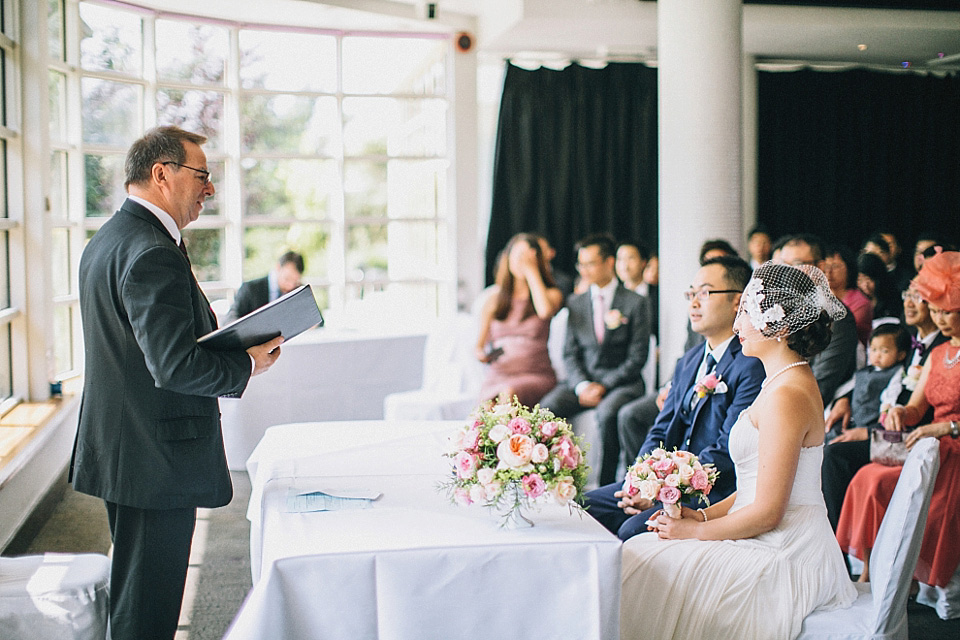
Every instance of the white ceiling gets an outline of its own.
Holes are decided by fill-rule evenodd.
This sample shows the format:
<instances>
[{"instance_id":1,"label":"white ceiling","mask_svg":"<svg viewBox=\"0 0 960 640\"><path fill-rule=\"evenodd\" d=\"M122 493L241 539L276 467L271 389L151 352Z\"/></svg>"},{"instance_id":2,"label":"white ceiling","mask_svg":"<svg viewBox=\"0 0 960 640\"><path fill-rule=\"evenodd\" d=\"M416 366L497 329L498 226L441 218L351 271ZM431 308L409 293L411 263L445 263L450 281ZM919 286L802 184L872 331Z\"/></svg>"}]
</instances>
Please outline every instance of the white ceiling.
<instances>
[{"instance_id":1,"label":"white ceiling","mask_svg":"<svg viewBox=\"0 0 960 640\"><path fill-rule=\"evenodd\" d=\"M342 29L384 29L455 32L465 30L474 33L479 50L503 56L584 59L602 57L656 60L656 2L636 0L436 0L436 20L423 20L425 0L271 0L269 13L265 13L263 0L206 0L199 4L192 0L131 0L135 3L168 11L207 15L249 22L267 22ZM874 65L896 68L907 60L914 69L960 70L960 11L914 11L796 7L749 4L744 6L743 49L763 63L788 61Z\"/></svg>"}]
</instances>

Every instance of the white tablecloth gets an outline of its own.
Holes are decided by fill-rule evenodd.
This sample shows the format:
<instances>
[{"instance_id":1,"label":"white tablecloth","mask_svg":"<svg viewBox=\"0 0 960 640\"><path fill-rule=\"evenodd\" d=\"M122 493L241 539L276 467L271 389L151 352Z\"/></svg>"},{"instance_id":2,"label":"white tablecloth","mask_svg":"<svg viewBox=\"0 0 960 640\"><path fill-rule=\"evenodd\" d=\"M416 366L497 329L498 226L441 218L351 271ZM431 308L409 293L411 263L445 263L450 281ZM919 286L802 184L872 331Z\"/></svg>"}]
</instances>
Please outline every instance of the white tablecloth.
<instances>
[{"instance_id":1,"label":"white tablecloth","mask_svg":"<svg viewBox=\"0 0 960 640\"><path fill-rule=\"evenodd\" d=\"M391 393L419 388L423 378L423 356L426 334L377 335L358 331L332 331L322 327L297 336L281 348L281 356L269 371L251 379L242 397L238 399L224 398L220 400L224 441L228 465L231 470L243 470L247 459L267 429L273 425L303 421L383 419L383 399Z\"/></svg>"},{"instance_id":2,"label":"white tablecloth","mask_svg":"<svg viewBox=\"0 0 960 640\"><path fill-rule=\"evenodd\" d=\"M226 636L228 640L263 638L308 639L549 638L616 639L619 626L620 542L590 517L570 513L567 508L551 504L529 514L537 526L518 530L500 530L498 516L482 507L454 507L435 487L450 469L442 455L447 437L460 423L431 423L368 421L286 425L270 428L248 462L253 486L249 510L254 587ZM363 489L384 493L371 509L312 513L285 513L288 491Z\"/></svg>"}]
</instances>

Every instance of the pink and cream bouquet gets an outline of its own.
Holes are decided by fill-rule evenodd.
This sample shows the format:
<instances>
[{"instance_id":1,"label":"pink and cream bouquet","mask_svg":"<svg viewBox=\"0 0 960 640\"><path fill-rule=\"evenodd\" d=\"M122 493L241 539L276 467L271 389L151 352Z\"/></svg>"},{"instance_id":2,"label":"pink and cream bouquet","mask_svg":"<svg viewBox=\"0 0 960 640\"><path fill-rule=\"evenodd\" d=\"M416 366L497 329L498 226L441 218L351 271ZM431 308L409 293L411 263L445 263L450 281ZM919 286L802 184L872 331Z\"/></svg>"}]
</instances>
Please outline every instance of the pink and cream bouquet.
<instances>
[{"instance_id":1,"label":"pink and cream bouquet","mask_svg":"<svg viewBox=\"0 0 960 640\"><path fill-rule=\"evenodd\" d=\"M656 502L661 502L665 513L674 518L680 518L681 514L680 502L692 502L698 499L709 505L708 496L717 479L719 473L712 464L701 464L694 454L683 450L666 451L662 446L642 456L627 470L623 490L627 495L640 497Z\"/></svg>"},{"instance_id":2,"label":"pink and cream bouquet","mask_svg":"<svg viewBox=\"0 0 960 640\"><path fill-rule=\"evenodd\" d=\"M529 507L549 501L579 510L588 471L579 439L568 424L537 405L531 410L515 400L511 403L502 403L479 407L470 417L468 423L450 437L450 451L444 454L454 462L450 478L439 485L459 505L481 504L501 511L507 524L518 517L530 524L520 513L521 507Z\"/></svg>"}]
</instances>

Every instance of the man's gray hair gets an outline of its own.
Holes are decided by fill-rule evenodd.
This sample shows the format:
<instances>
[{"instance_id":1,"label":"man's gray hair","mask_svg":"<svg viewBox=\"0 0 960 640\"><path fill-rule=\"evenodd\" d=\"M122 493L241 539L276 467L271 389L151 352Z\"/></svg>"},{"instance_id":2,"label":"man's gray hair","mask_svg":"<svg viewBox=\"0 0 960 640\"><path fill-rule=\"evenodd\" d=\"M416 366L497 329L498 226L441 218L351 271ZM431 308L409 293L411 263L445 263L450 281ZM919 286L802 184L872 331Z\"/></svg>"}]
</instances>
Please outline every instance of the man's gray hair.
<instances>
[{"instance_id":1,"label":"man's gray hair","mask_svg":"<svg viewBox=\"0 0 960 640\"><path fill-rule=\"evenodd\" d=\"M153 165L157 163L171 162L181 164L185 162L186 158L185 141L200 145L204 144L208 139L204 136L187 131L175 126L164 126L154 128L148 131L131 145L125 160L125 188L132 184L143 185L149 182Z\"/></svg>"}]
</instances>

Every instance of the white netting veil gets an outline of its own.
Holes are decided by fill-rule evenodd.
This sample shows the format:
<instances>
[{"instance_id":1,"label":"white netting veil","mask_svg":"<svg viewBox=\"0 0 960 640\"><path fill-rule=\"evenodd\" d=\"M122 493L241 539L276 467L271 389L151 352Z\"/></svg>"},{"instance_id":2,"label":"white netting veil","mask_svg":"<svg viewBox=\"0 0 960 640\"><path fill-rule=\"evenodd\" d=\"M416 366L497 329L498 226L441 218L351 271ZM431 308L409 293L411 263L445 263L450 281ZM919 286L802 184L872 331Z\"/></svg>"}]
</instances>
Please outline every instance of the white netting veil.
<instances>
[{"instance_id":1,"label":"white netting veil","mask_svg":"<svg viewBox=\"0 0 960 640\"><path fill-rule=\"evenodd\" d=\"M824 311L834 322L846 315L846 307L832 294L825 275L817 267L806 265L793 266L768 261L757 268L742 295L739 309L737 326L741 327L740 335L743 340L757 340L783 338L804 328L816 321ZM756 331L742 332L743 319L748 319L750 324Z\"/></svg>"}]
</instances>

